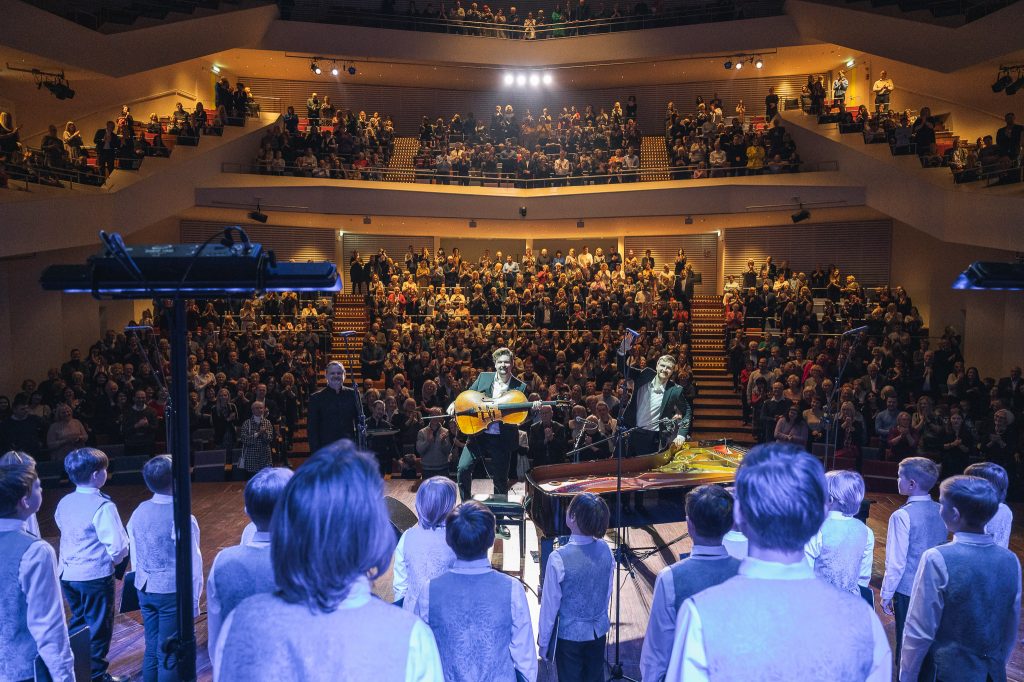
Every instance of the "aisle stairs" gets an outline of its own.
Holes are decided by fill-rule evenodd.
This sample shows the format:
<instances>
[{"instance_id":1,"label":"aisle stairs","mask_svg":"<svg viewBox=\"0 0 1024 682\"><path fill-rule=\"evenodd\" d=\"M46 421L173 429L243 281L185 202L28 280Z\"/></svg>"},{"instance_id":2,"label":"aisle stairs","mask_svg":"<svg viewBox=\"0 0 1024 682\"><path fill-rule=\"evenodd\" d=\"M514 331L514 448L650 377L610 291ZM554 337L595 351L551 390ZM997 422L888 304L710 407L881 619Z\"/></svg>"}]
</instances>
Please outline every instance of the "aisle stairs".
<instances>
[{"instance_id":1,"label":"aisle stairs","mask_svg":"<svg viewBox=\"0 0 1024 682\"><path fill-rule=\"evenodd\" d=\"M668 172L664 170L670 165L664 138L660 136L644 136L641 141L640 160L640 181L647 181L670 180Z\"/></svg>"},{"instance_id":2,"label":"aisle stairs","mask_svg":"<svg viewBox=\"0 0 1024 682\"><path fill-rule=\"evenodd\" d=\"M414 183L414 158L419 150L419 139L412 137L396 137L394 143L394 149L385 174L385 181Z\"/></svg>"},{"instance_id":3,"label":"aisle stairs","mask_svg":"<svg viewBox=\"0 0 1024 682\"><path fill-rule=\"evenodd\" d=\"M753 440L750 427L742 424L742 402L739 394L734 388L731 374L727 371L724 347L724 314L720 298L715 295L697 295L694 299L692 311L691 360L693 369L694 381L698 389L698 395L694 402L691 435L694 440L730 439L740 444L753 445Z\"/></svg>"}]
</instances>

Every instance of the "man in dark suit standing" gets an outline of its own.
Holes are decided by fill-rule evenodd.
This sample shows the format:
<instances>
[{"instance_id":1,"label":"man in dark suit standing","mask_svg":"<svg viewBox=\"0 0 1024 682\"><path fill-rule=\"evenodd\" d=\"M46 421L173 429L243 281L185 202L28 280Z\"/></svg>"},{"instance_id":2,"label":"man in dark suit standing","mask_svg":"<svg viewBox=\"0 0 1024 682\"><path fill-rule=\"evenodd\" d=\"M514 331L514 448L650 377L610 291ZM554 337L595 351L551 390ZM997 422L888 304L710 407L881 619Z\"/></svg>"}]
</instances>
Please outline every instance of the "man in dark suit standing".
<instances>
[{"instance_id":1,"label":"man in dark suit standing","mask_svg":"<svg viewBox=\"0 0 1024 682\"><path fill-rule=\"evenodd\" d=\"M96 131L93 141L97 152L98 165L106 177L114 170L116 156L121 147L121 140L115 131L114 121L107 121L105 127Z\"/></svg>"},{"instance_id":2,"label":"man in dark suit standing","mask_svg":"<svg viewBox=\"0 0 1024 682\"><path fill-rule=\"evenodd\" d=\"M628 355L637 336L630 335L623 342L619 350L620 369L626 378L634 383L632 398L621 414L623 425L628 429L640 427L630 433L627 456L641 456L661 451L662 420L671 419L678 422L678 435L688 437L692 418L692 408L685 396L683 387L671 380L676 368L676 359L670 355L664 355L659 358L655 368L638 368L628 364Z\"/></svg>"},{"instance_id":3,"label":"man in dark suit standing","mask_svg":"<svg viewBox=\"0 0 1024 682\"><path fill-rule=\"evenodd\" d=\"M510 459L519 446L519 428L515 425L495 421L484 431L469 437L460 457L457 470L457 477L462 501L472 500L472 473L477 458L490 458L489 472L493 479L494 495L505 495L508 491L508 475ZM512 390L526 391L526 384L512 374L513 355L511 349L503 347L494 351L492 355L495 371L481 373L468 390L477 391L491 398L497 398ZM449 408L449 414L454 413L454 402Z\"/></svg>"},{"instance_id":4,"label":"man in dark suit standing","mask_svg":"<svg viewBox=\"0 0 1024 682\"><path fill-rule=\"evenodd\" d=\"M567 443L567 432L566 427L553 419L553 408L549 405L539 408L538 413L539 420L530 427L529 434L529 449L532 466L540 466L564 462Z\"/></svg>"},{"instance_id":5,"label":"man in dark suit standing","mask_svg":"<svg viewBox=\"0 0 1024 682\"><path fill-rule=\"evenodd\" d=\"M355 390L344 386L345 370L341 362L333 361L327 365L326 372L327 386L310 397L308 415L308 437L311 454L339 439L348 439L355 440L358 415L357 400Z\"/></svg>"},{"instance_id":6,"label":"man in dark suit standing","mask_svg":"<svg viewBox=\"0 0 1024 682\"><path fill-rule=\"evenodd\" d=\"M1016 414L1020 414L1024 406L1024 379L1022 379L1022 372L1021 367L1017 366L1011 369L1009 376L999 379L997 386L997 395L1010 410Z\"/></svg>"}]
</instances>

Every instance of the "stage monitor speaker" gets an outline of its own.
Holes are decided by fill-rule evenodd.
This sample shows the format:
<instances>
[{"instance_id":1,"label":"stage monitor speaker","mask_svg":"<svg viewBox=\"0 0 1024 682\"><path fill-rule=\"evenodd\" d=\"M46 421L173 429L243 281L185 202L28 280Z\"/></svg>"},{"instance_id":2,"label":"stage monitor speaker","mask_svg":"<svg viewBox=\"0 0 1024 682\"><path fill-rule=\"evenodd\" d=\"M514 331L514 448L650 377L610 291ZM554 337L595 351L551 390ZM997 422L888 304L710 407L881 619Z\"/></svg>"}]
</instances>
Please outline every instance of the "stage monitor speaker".
<instances>
[{"instance_id":1,"label":"stage monitor speaker","mask_svg":"<svg viewBox=\"0 0 1024 682\"><path fill-rule=\"evenodd\" d=\"M400 537L405 531L413 527L418 523L418 519L416 515L407 505L393 497L386 495L384 499L386 504L391 524L396 533L396 537Z\"/></svg>"}]
</instances>

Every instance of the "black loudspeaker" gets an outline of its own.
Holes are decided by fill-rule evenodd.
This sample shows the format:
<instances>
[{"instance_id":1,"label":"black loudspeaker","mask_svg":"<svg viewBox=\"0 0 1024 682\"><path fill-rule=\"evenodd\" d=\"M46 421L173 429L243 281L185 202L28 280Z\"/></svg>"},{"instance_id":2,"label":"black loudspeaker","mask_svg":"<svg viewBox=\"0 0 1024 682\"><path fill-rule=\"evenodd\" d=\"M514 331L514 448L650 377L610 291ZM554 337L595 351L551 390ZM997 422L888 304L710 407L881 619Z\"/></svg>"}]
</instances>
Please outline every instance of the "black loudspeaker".
<instances>
[{"instance_id":1,"label":"black loudspeaker","mask_svg":"<svg viewBox=\"0 0 1024 682\"><path fill-rule=\"evenodd\" d=\"M402 502L390 496L384 498L391 524L396 533L396 537L400 537L405 531L413 527L418 523L418 519L415 513L406 505Z\"/></svg>"}]
</instances>

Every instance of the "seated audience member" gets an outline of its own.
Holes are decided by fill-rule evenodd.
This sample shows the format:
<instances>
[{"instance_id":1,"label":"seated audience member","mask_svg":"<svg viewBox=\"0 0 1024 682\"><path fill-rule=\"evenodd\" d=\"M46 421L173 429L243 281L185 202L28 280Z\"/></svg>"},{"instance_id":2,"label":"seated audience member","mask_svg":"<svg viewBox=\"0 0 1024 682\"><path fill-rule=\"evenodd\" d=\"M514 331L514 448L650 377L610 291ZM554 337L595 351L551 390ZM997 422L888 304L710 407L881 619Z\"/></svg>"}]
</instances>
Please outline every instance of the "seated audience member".
<instances>
[{"instance_id":1,"label":"seated audience member","mask_svg":"<svg viewBox=\"0 0 1024 682\"><path fill-rule=\"evenodd\" d=\"M0 564L4 569L0 574L0 619L3 635L3 655L0 659L0 680L37 680L37 657L42 661L54 682L71 682L75 680L74 665L57 574L57 560L55 552L49 543L25 531L25 525L37 512L42 502L42 490L34 463L30 459L5 456L0 463Z\"/></svg>"},{"instance_id":2,"label":"seated audience member","mask_svg":"<svg viewBox=\"0 0 1024 682\"><path fill-rule=\"evenodd\" d=\"M76 632L84 626L89 626L92 679L107 682L117 679L107 673L109 665L107 658L110 646L114 622L115 570L129 555L129 540L114 503L99 491L108 480L109 459L102 451L88 447L71 451L64 460L69 479L77 487L58 502L54 518L60 531L59 575L63 592L71 611L69 629Z\"/></svg>"},{"instance_id":3,"label":"seated audience member","mask_svg":"<svg viewBox=\"0 0 1024 682\"><path fill-rule=\"evenodd\" d=\"M886 437L890 459L901 461L917 452L919 441L919 435L912 425L911 415L906 412L900 412L895 423L890 429Z\"/></svg>"},{"instance_id":4,"label":"seated audience member","mask_svg":"<svg viewBox=\"0 0 1024 682\"><path fill-rule=\"evenodd\" d=\"M749 554L736 577L698 593L682 604L666 679L679 680L808 680L826 677L832 680L890 680L893 660L884 629L871 608L863 600L819 581L805 559L804 547L825 520L826 486L822 463L796 447L774 443L755 447L744 459L737 473L735 519L749 540Z\"/></svg>"},{"instance_id":5,"label":"seated audience member","mask_svg":"<svg viewBox=\"0 0 1024 682\"><path fill-rule=\"evenodd\" d=\"M686 600L707 588L724 582L737 574L741 561L729 555L722 543L723 536L732 528L734 499L724 488L714 485L703 485L689 492L686 497L686 526L694 547L688 557L662 570L656 580L650 618L644 639L640 664L643 680L664 681L668 667L679 609Z\"/></svg>"},{"instance_id":6,"label":"seated audience member","mask_svg":"<svg viewBox=\"0 0 1024 682\"><path fill-rule=\"evenodd\" d=\"M999 505L997 491L986 479L972 476L955 476L943 482L940 489L941 514L946 527L953 535L953 541L927 550L923 555L915 581L904 632L903 651L899 672L900 682L920 680L1006 680L1006 666L1016 645L1021 601L1021 568L1018 558L1007 549L996 545L992 536L985 533L985 527L995 514Z\"/></svg>"},{"instance_id":7,"label":"seated audience member","mask_svg":"<svg viewBox=\"0 0 1024 682\"><path fill-rule=\"evenodd\" d=\"M244 492L245 512L252 521L243 534L243 541L237 546L224 548L215 558L207 579L208 647L212 664L216 667L215 650L221 627L227 617L245 598L255 594L270 593L276 591L270 548L271 519L276 505L294 472L286 468L266 468L261 470L247 482Z\"/></svg>"},{"instance_id":8,"label":"seated audience member","mask_svg":"<svg viewBox=\"0 0 1024 682\"><path fill-rule=\"evenodd\" d=\"M408 611L415 612L419 596L431 580L447 572L455 562L455 555L447 543L445 520L454 508L457 501L457 487L453 481L445 477L435 476L424 481L417 492L415 505L419 523L402 534L395 549L393 570L395 603Z\"/></svg>"},{"instance_id":9,"label":"seated audience member","mask_svg":"<svg viewBox=\"0 0 1024 682\"><path fill-rule=\"evenodd\" d=\"M145 646L142 668L143 680L147 682L177 680L173 656L164 650L163 644L177 632L175 529L173 501L173 488L172 459L170 455L159 455L146 462L142 472L144 480L154 497L141 503L133 513L127 525L131 558L144 628ZM200 549L200 531L195 517L191 516L191 539L193 615L199 617L199 602L203 585L203 565Z\"/></svg>"},{"instance_id":10,"label":"seated audience member","mask_svg":"<svg viewBox=\"0 0 1024 682\"><path fill-rule=\"evenodd\" d=\"M827 515L821 528L805 547L805 553L817 576L842 590L863 596L873 605L869 585L871 575L874 546L874 534L865 524L855 517L859 510L865 494L864 479L855 471L836 470L825 473L828 490Z\"/></svg>"},{"instance_id":11,"label":"seated audience member","mask_svg":"<svg viewBox=\"0 0 1024 682\"><path fill-rule=\"evenodd\" d=\"M30 465L34 468L36 465L35 459L26 453L15 451L9 451L0 457L0 466ZM42 538L37 515L34 511L24 522L22 529L27 533L37 538Z\"/></svg>"},{"instance_id":12,"label":"seated audience member","mask_svg":"<svg viewBox=\"0 0 1024 682\"><path fill-rule=\"evenodd\" d=\"M491 568L486 555L495 538L495 517L489 509L479 502L470 500L455 508L446 521L446 540L456 556L456 561L448 572L430 581L418 600L416 612L430 627L436 638L445 680L465 681L499 679L512 680L520 676L529 682L535 682L537 675L537 655L525 591L516 580Z\"/></svg>"},{"instance_id":13,"label":"seated audience member","mask_svg":"<svg viewBox=\"0 0 1024 682\"><path fill-rule=\"evenodd\" d=\"M260 682L327 679L399 682L409 679L438 680L443 678L434 638L429 629L415 617L372 596L370 581L388 570L394 545L394 535L383 499L383 483L372 455L356 450L350 441L339 441L322 448L297 471L287 485L273 518L270 538L276 593L252 595L236 607L225 620L217 644L215 679Z\"/></svg>"},{"instance_id":14,"label":"seated audience member","mask_svg":"<svg viewBox=\"0 0 1024 682\"><path fill-rule=\"evenodd\" d=\"M969 476L977 476L990 482L995 489L999 503L997 511L985 527L985 532L993 536L995 543L1004 548L1008 548L1012 525L1013 515L1012 511L1005 503L1009 480L1006 470L1000 465L990 462L983 462L969 465L963 473Z\"/></svg>"},{"instance_id":15,"label":"seated audience member","mask_svg":"<svg viewBox=\"0 0 1024 682\"><path fill-rule=\"evenodd\" d=\"M938 465L930 459L922 457L909 457L900 463L898 471L898 489L900 494L908 497L907 502L889 517L886 541L885 571L880 591L881 606L884 613L895 616L896 640L895 659L899 663L904 626L914 580L922 554L927 550L945 542L947 537L947 531L940 515L940 505L931 499L929 492L938 480L939 472Z\"/></svg>"},{"instance_id":16,"label":"seated audience member","mask_svg":"<svg viewBox=\"0 0 1024 682\"><path fill-rule=\"evenodd\" d=\"M560 682L603 682L605 678L605 653L606 637L610 626L608 611L614 578L614 560L604 537L608 527L610 511L605 501L594 493L584 493L572 498L566 513L566 523L571 532L569 543L556 550L549 559L546 567L538 630L539 653L542 659L554 659Z\"/></svg>"}]
</instances>

